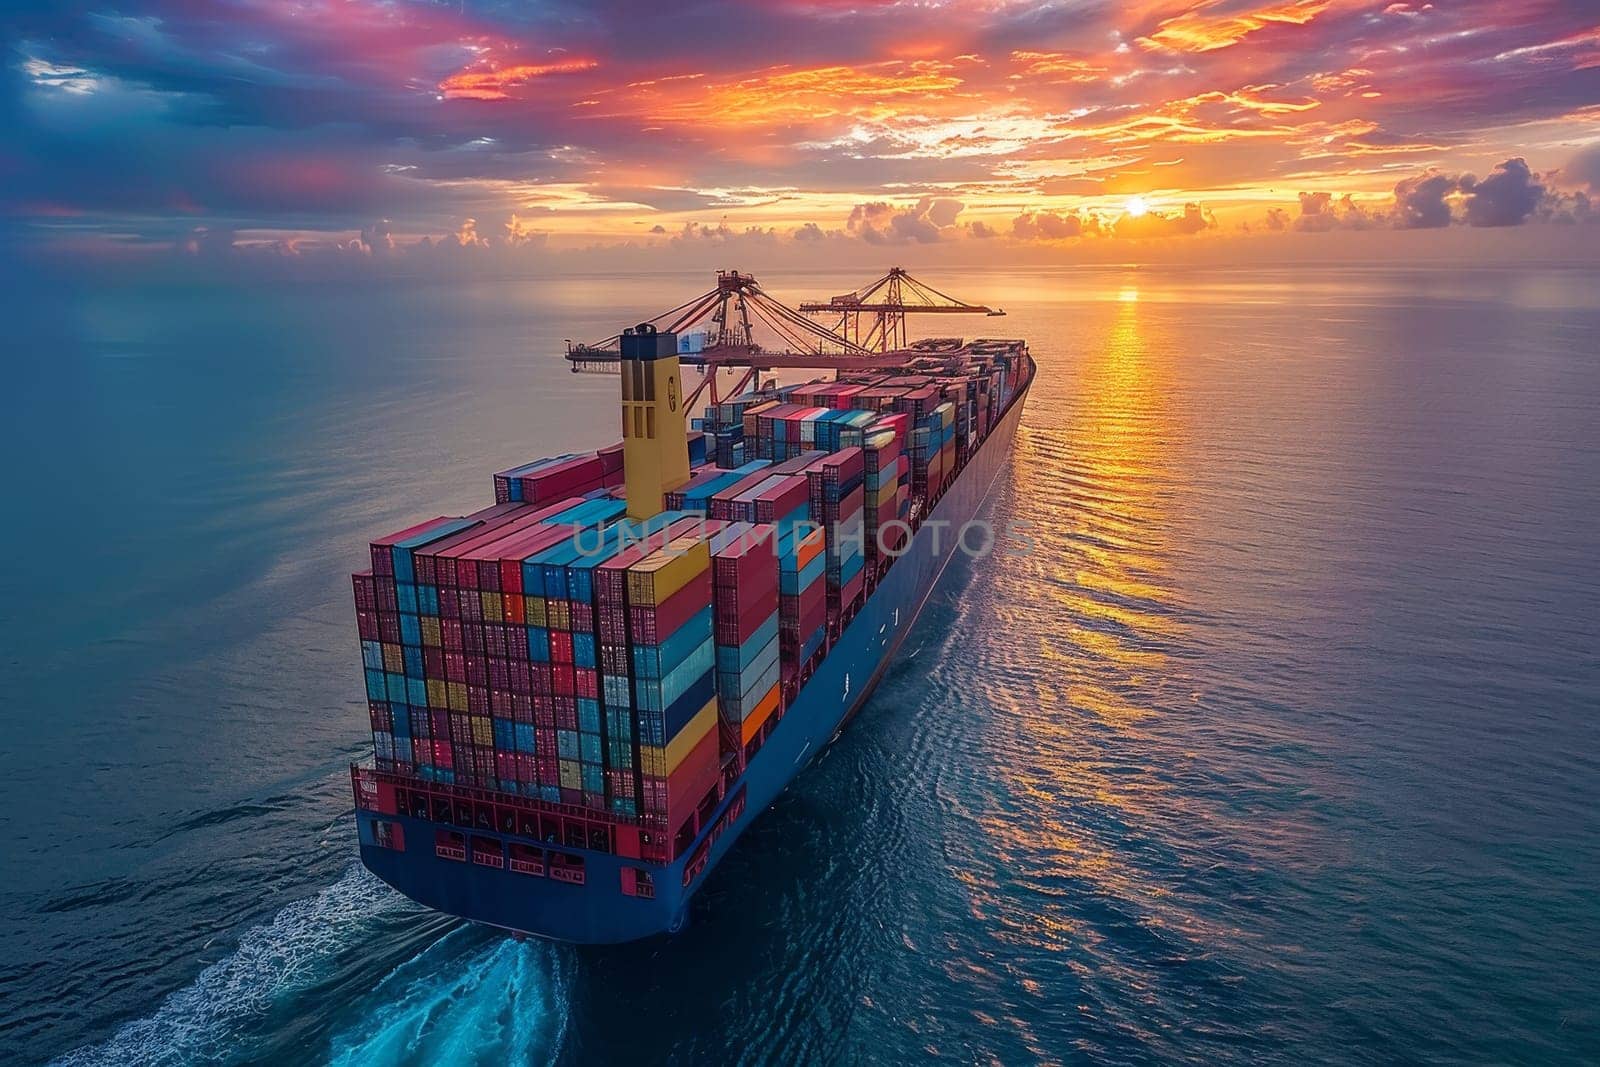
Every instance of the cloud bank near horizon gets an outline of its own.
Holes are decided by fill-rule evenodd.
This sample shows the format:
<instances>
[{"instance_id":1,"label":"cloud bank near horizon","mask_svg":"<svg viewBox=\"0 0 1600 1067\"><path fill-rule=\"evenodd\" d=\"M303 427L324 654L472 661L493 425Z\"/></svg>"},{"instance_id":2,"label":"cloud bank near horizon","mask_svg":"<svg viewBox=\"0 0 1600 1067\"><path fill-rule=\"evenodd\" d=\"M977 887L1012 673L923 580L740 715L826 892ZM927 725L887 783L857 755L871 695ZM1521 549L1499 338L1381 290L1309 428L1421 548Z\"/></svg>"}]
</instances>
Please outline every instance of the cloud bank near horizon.
<instances>
[{"instance_id":1,"label":"cloud bank near horizon","mask_svg":"<svg viewBox=\"0 0 1600 1067\"><path fill-rule=\"evenodd\" d=\"M973 256L998 247L1073 248L1133 240L1151 248L1226 235L1588 224L1600 186L1600 14L1551 0L1418 4L1328 0L1140 0L1134 4L988 2L977 4L704 3L683 14L619 0L528 5L377 0L233 0L215 11L173 0L64 6L30 0L7 11L9 50L0 73L0 208L30 243L85 255L324 256L450 262L475 254L548 256L619 244L663 251L716 246L919 248L967 241Z\"/></svg>"}]
</instances>

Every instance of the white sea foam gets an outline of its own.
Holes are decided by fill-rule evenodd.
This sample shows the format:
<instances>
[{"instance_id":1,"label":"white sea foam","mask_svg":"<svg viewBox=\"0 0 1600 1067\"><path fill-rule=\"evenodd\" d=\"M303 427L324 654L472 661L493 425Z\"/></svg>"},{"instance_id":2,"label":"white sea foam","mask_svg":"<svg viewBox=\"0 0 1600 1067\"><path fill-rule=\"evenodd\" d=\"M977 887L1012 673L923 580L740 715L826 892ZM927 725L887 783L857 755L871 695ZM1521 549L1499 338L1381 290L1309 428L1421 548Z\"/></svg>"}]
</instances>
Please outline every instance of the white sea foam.
<instances>
[{"instance_id":1,"label":"white sea foam","mask_svg":"<svg viewBox=\"0 0 1600 1067\"><path fill-rule=\"evenodd\" d=\"M480 947L445 966L427 954L407 962L380 983L364 1009L355 1013L356 1023L333 1038L331 1062L342 1067L363 1067L368 1064L528 1064L551 1061L562 1043L565 1021L565 986L551 948L545 945L502 940Z\"/></svg>"},{"instance_id":2,"label":"white sea foam","mask_svg":"<svg viewBox=\"0 0 1600 1067\"><path fill-rule=\"evenodd\" d=\"M64 1067L93 1064L160 1065L219 1061L239 1056L243 1028L285 998L312 985L324 976L338 953L366 935L372 919L405 905L403 899L359 866L316 895L288 905L269 922L246 931L234 952L204 969L190 985L168 996L152 1014L125 1024L105 1043L75 1050L56 1061Z\"/></svg>"}]
</instances>

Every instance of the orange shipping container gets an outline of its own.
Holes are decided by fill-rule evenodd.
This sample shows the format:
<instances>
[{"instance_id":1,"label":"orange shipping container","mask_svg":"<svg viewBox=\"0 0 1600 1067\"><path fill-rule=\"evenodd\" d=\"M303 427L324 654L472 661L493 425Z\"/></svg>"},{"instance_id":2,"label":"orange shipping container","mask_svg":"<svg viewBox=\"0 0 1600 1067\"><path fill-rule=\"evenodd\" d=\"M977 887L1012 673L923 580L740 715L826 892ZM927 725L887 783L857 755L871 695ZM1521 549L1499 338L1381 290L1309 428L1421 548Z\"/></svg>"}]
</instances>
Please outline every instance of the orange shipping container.
<instances>
[{"instance_id":1,"label":"orange shipping container","mask_svg":"<svg viewBox=\"0 0 1600 1067\"><path fill-rule=\"evenodd\" d=\"M741 735L742 743L748 745L765 723L777 709L781 695L781 685L775 685L772 689L756 706L742 724Z\"/></svg>"}]
</instances>

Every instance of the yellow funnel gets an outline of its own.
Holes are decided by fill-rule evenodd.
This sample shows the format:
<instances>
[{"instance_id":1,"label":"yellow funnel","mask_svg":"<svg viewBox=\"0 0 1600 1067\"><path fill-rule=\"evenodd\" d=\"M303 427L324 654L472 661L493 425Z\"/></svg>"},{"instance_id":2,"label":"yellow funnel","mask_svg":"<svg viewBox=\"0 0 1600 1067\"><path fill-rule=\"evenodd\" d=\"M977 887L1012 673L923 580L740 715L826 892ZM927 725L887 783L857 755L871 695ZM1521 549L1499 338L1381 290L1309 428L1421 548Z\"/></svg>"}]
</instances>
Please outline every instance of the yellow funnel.
<instances>
[{"instance_id":1,"label":"yellow funnel","mask_svg":"<svg viewBox=\"0 0 1600 1067\"><path fill-rule=\"evenodd\" d=\"M690 471L676 333L658 332L648 323L621 334L622 409L626 498L628 516L639 521L663 511L665 493L688 482Z\"/></svg>"}]
</instances>

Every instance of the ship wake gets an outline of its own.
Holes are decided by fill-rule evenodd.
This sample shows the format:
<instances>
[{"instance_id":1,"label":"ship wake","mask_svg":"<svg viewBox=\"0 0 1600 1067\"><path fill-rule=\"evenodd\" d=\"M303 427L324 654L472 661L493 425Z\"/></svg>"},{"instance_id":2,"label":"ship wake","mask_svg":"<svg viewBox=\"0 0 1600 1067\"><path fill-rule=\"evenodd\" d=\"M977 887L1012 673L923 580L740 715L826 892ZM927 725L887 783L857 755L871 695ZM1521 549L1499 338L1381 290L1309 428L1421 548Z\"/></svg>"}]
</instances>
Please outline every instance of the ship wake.
<instances>
[{"instance_id":1,"label":"ship wake","mask_svg":"<svg viewBox=\"0 0 1600 1067\"><path fill-rule=\"evenodd\" d=\"M171 994L151 1014L125 1023L104 1043L74 1050L54 1062L62 1067L252 1062L313 1059L344 1063L473 1062L488 1054L496 1062L538 1062L552 1058L564 1033L566 984L556 953L542 945L516 943L417 908L358 866L315 895L288 905L269 921L245 931L232 953L205 968L190 985Z\"/></svg>"}]
</instances>

